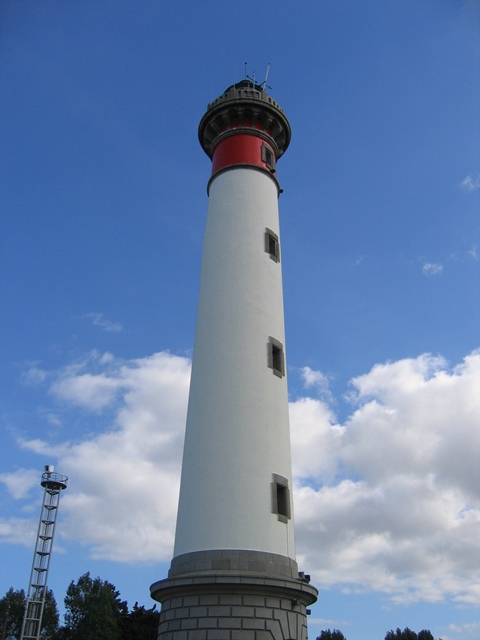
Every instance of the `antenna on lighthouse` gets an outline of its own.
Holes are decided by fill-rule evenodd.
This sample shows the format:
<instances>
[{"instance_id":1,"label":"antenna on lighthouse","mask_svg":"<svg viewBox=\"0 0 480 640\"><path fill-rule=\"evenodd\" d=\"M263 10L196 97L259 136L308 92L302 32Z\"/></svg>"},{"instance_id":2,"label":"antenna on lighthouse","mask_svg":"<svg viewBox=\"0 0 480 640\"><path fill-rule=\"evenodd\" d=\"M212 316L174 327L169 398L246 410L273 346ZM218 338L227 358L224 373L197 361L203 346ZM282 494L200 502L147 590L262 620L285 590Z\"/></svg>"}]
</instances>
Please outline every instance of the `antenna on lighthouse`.
<instances>
[{"instance_id":1,"label":"antenna on lighthouse","mask_svg":"<svg viewBox=\"0 0 480 640\"><path fill-rule=\"evenodd\" d=\"M249 76L247 72L247 62L245 62L245 79L249 81L252 85L252 88L256 86L256 83L255 72L252 73L253 77Z\"/></svg>"},{"instance_id":2,"label":"antenna on lighthouse","mask_svg":"<svg viewBox=\"0 0 480 640\"><path fill-rule=\"evenodd\" d=\"M41 480L41 485L44 489L44 493L38 528L31 573L22 627L21 640L39 640L40 636L42 619L47 589L47 582L56 522L61 491L67 488L68 477L54 471L54 465L45 465Z\"/></svg>"},{"instance_id":3,"label":"antenna on lighthouse","mask_svg":"<svg viewBox=\"0 0 480 640\"><path fill-rule=\"evenodd\" d=\"M266 71L265 78L261 86L262 86L263 90L265 91L267 87L271 89L271 88L267 83L268 76L271 64L269 62Z\"/></svg>"}]
</instances>

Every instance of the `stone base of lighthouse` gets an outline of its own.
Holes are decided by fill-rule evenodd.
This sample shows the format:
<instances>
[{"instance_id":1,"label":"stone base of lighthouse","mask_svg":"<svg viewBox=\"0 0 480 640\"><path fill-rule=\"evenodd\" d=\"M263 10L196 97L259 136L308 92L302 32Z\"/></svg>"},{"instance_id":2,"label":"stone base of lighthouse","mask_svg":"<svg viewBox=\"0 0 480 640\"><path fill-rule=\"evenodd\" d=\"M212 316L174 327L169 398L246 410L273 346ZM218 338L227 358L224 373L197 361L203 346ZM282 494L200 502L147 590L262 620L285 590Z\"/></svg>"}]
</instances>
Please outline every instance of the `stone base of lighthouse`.
<instances>
[{"instance_id":1,"label":"stone base of lighthouse","mask_svg":"<svg viewBox=\"0 0 480 640\"><path fill-rule=\"evenodd\" d=\"M162 604L158 640L307 640L307 606L316 601L318 592L305 578L299 576L296 562L281 555L257 551L233 550L217 550L187 553L173 559L168 578L151 585L151 596Z\"/></svg>"}]
</instances>

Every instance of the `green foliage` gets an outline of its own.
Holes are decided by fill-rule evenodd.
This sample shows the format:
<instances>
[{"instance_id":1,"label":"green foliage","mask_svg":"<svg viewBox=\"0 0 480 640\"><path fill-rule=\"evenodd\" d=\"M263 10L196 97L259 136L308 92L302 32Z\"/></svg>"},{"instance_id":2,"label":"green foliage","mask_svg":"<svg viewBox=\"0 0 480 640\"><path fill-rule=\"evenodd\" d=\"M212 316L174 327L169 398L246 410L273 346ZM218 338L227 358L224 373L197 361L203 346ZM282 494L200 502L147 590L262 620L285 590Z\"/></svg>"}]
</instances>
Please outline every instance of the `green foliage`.
<instances>
[{"instance_id":1,"label":"green foliage","mask_svg":"<svg viewBox=\"0 0 480 640\"><path fill-rule=\"evenodd\" d=\"M159 613L156 609L156 604L151 609L147 609L143 606L139 607L137 601L131 612L126 616L122 617L121 626L122 631L121 636L121 640L156 640L158 632L159 617Z\"/></svg>"},{"instance_id":2,"label":"green foliage","mask_svg":"<svg viewBox=\"0 0 480 640\"><path fill-rule=\"evenodd\" d=\"M59 614L57 604L52 590L48 589L47 588L42 619L41 640L56 640L56 635L59 628Z\"/></svg>"},{"instance_id":3,"label":"green foliage","mask_svg":"<svg viewBox=\"0 0 480 640\"><path fill-rule=\"evenodd\" d=\"M393 630L388 632L385 637L385 640L418 640L416 633L411 630L407 627L403 631L398 627L395 632Z\"/></svg>"},{"instance_id":4,"label":"green foliage","mask_svg":"<svg viewBox=\"0 0 480 640\"><path fill-rule=\"evenodd\" d=\"M333 631L329 629L325 630L321 630L320 636L318 636L316 640L346 640L345 636L344 635L341 631L334 629Z\"/></svg>"},{"instance_id":5,"label":"green foliage","mask_svg":"<svg viewBox=\"0 0 480 640\"><path fill-rule=\"evenodd\" d=\"M429 630L421 630L418 634L406 627L403 631L399 628L396 629L396 631L390 630L385 636L385 640L435 640L433 636Z\"/></svg>"},{"instance_id":6,"label":"green foliage","mask_svg":"<svg viewBox=\"0 0 480 640\"><path fill-rule=\"evenodd\" d=\"M0 601L0 640L17 640L21 634L26 601L26 596L24 590L14 590L12 586ZM42 619L41 640L55 640L58 629L59 619L59 614L55 598L52 591L47 589Z\"/></svg>"},{"instance_id":7,"label":"green foliage","mask_svg":"<svg viewBox=\"0 0 480 640\"><path fill-rule=\"evenodd\" d=\"M92 579L88 571L75 582L71 581L65 599L65 625L59 628L59 613L53 592L47 589L42 620L41 640L156 640L160 614L156 609L156 604L150 610L136 603L129 613L126 601L122 601L114 585L99 578ZM21 634L26 598L24 591L10 588L4 597L0 599L0 640L18 640ZM387 632L384 640L435 640L431 632L425 629L417 633L406 627L402 630L398 628ZM322 630L316 640L347 640L340 630Z\"/></svg>"},{"instance_id":8,"label":"green foliage","mask_svg":"<svg viewBox=\"0 0 480 640\"><path fill-rule=\"evenodd\" d=\"M25 603L25 594L24 590L14 590L12 586L0 601L0 639L5 640L19 638L21 633L23 618Z\"/></svg>"},{"instance_id":9,"label":"green foliage","mask_svg":"<svg viewBox=\"0 0 480 640\"><path fill-rule=\"evenodd\" d=\"M68 587L65 599L65 625L59 628L59 615L56 602L51 590L47 590L42 620L41 640L156 640L158 631L159 615L155 604L150 610L135 603L132 611L128 611L127 603L121 600L114 585L99 578L93 579L86 573L80 577L76 583L72 581ZM18 640L21 635L26 599L24 590L16 591L12 587L0 601L0 640Z\"/></svg>"},{"instance_id":10,"label":"green foliage","mask_svg":"<svg viewBox=\"0 0 480 640\"><path fill-rule=\"evenodd\" d=\"M120 600L119 593L112 584L99 578L92 579L88 572L79 578L76 584L72 581L68 587L66 596L64 601L66 610L65 619L65 627L61 635L63 640L96 640L100 638L104 640L121 640L121 617L127 615L128 611L126 602Z\"/></svg>"}]
</instances>

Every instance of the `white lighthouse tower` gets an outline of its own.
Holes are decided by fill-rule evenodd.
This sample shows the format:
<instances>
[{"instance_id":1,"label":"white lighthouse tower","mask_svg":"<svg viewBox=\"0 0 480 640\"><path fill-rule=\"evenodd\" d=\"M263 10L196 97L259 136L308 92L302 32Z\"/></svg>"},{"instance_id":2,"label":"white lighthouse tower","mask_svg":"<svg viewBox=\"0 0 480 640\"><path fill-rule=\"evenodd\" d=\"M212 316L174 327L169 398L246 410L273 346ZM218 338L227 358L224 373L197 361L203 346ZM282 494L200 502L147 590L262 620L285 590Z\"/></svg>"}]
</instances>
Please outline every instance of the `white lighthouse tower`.
<instances>
[{"instance_id":1,"label":"white lighthouse tower","mask_svg":"<svg viewBox=\"0 0 480 640\"><path fill-rule=\"evenodd\" d=\"M199 141L212 162L212 175L208 184L209 202L203 259L174 553L168 578L152 585L152 596L162 604L158 639L167 640L303 640L307 639L306 606L316 601L317 591L298 570L295 557L289 429L278 198L280 191L275 165L290 143L290 125L280 106L266 93L264 87L246 80L232 86L210 104L199 125Z\"/></svg>"}]
</instances>

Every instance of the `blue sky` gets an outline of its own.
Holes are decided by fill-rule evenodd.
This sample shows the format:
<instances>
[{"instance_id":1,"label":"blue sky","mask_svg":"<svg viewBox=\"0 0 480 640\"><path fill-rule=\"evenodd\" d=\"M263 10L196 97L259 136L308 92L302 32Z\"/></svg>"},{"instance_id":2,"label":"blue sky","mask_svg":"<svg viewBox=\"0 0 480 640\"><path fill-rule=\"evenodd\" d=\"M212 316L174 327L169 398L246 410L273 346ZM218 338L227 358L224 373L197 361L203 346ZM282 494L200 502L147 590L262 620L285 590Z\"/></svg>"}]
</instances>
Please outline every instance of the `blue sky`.
<instances>
[{"instance_id":1,"label":"blue sky","mask_svg":"<svg viewBox=\"0 0 480 640\"><path fill-rule=\"evenodd\" d=\"M39 477L48 462L71 478L62 502L49 583L61 604L68 583L87 571L113 582L130 604L149 604L149 584L165 576L171 558L180 463L210 165L197 140L197 125L208 103L247 71L261 81L270 62L269 86L292 123L292 144L279 164L281 220L298 559L321 593L310 620L310 638L324 628L340 628L349 640L381 639L391 627L427 628L444 640L474 640L480 632L480 431L480 4L475 1L414 1L218 2L101 0L80 2L4 0L0 12L1 241L0 590L27 588L41 498Z\"/></svg>"}]
</instances>

